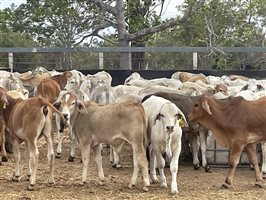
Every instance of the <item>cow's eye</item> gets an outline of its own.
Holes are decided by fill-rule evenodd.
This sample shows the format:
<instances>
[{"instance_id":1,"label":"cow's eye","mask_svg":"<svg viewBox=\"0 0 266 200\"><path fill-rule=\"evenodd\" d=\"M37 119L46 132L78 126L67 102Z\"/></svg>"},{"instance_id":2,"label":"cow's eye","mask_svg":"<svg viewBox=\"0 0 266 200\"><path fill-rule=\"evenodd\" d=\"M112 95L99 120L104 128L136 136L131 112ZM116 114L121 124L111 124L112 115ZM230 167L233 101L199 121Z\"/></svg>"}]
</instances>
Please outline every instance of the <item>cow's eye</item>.
<instances>
[{"instance_id":1,"label":"cow's eye","mask_svg":"<svg viewBox=\"0 0 266 200\"><path fill-rule=\"evenodd\" d=\"M198 107L200 105L198 104L194 104L194 107Z\"/></svg>"},{"instance_id":2,"label":"cow's eye","mask_svg":"<svg viewBox=\"0 0 266 200\"><path fill-rule=\"evenodd\" d=\"M72 102L72 105L75 105L75 102Z\"/></svg>"},{"instance_id":3,"label":"cow's eye","mask_svg":"<svg viewBox=\"0 0 266 200\"><path fill-rule=\"evenodd\" d=\"M160 117L164 117L164 115L160 113L160 115L159 113Z\"/></svg>"}]
</instances>

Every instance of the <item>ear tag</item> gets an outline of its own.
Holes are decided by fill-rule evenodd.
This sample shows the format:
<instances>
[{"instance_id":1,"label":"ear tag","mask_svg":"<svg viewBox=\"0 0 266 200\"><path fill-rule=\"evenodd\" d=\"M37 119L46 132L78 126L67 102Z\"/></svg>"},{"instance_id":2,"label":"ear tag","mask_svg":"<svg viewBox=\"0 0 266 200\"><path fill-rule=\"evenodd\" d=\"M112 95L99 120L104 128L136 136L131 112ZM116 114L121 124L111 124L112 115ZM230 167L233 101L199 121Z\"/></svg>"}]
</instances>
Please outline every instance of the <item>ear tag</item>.
<instances>
[{"instance_id":1,"label":"ear tag","mask_svg":"<svg viewBox=\"0 0 266 200\"><path fill-rule=\"evenodd\" d=\"M181 127L185 127L186 126L186 122L185 124L184 120L182 116L178 121L179 123L180 128Z\"/></svg>"}]
</instances>

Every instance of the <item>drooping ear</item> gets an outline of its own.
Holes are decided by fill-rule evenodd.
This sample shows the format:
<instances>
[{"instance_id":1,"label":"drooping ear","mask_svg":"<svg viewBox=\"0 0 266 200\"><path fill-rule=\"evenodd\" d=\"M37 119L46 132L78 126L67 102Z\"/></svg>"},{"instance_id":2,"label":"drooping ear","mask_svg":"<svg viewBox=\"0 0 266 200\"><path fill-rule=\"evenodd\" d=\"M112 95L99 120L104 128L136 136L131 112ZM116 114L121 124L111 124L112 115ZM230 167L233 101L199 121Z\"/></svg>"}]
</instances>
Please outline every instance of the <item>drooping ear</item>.
<instances>
[{"instance_id":1,"label":"drooping ear","mask_svg":"<svg viewBox=\"0 0 266 200\"><path fill-rule=\"evenodd\" d=\"M158 113L155 118L154 121L154 125L155 125L157 120L159 120L159 122L162 116L162 114L160 113Z\"/></svg>"},{"instance_id":2,"label":"drooping ear","mask_svg":"<svg viewBox=\"0 0 266 200\"><path fill-rule=\"evenodd\" d=\"M8 106L9 104L9 103L5 94L4 93L1 97L1 101L3 102L3 109L5 109L7 104Z\"/></svg>"},{"instance_id":3,"label":"drooping ear","mask_svg":"<svg viewBox=\"0 0 266 200\"><path fill-rule=\"evenodd\" d=\"M248 85L246 84L241 90L241 91L246 90L248 89Z\"/></svg>"},{"instance_id":4,"label":"drooping ear","mask_svg":"<svg viewBox=\"0 0 266 200\"><path fill-rule=\"evenodd\" d=\"M260 84L257 84L257 89L258 91L262 91L266 89Z\"/></svg>"},{"instance_id":5,"label":"drooping ear","mask_svg":"<svg viewBox=\"0 0 266 200\"><path fill-rule=\"evenodd\" d=\"M83 102L79 100L77 100L77 105L76 103L78 112L85 114L88 114L88 112Z\"/></svg>"},{"instance_id":6,"label":"drooping ear","mask_svg":"<svg viewBox=\"0 0 266 200\"><path fill-rule=\"evenodd\" d=\"M204 100L202 103L202 107L208 114L212 115L212 111L211 113L209 105L207 101L208 100Z\"/></svg>"},{"instance_id":7,"label":"drooping ear","mask_svg":"<svg viewBox=\"0 0 266 200\"><path fill-rule=\"evenodd\" d=\"M56 101L53 105L55 108L59 110L61 105L61 102L60 101Z\"/></svg>"}]
</instances>

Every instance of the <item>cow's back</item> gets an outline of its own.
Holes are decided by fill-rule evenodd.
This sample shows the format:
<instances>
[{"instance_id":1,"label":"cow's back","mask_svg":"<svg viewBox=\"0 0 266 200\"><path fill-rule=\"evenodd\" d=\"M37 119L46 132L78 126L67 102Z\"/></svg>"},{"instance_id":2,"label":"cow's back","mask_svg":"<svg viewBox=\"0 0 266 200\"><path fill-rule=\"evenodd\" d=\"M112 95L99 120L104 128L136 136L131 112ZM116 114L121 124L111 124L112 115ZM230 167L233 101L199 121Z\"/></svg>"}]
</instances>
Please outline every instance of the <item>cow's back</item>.
<instances>
[{"instance_id":1,"label":"cow's back","mask_svg":"<svg viewBox=\"0 0 266 200\"><path fill-rule=\"evenodd\" d=\"M112 104L102 106L91 102L85 104L88 114L79 113L75 121L73 128L79 138L80 141L85 141L89 140L93 138L98 141L109 144L111 140L117 139L122 137L127 140L130 138L130 140L134 139L141 131L141 138L143 133L146 129L146 121L145 112L143 107L140 103L134 102L129 101L120 103Z\"/></svg>"}]
</instances>

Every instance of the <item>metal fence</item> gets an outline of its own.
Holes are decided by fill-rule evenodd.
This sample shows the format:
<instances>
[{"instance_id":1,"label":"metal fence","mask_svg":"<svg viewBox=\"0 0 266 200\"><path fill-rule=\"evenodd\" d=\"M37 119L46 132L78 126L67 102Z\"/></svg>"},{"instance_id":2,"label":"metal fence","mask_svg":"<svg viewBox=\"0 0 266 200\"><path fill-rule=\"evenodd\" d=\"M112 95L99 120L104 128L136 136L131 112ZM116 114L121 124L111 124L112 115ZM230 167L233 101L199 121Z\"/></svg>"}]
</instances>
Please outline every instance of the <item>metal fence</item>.
<instances>
[{"instance_id":1,"label":"metal fence","mask_svg":"<svg viewBox=\"0 0 266 200\"><path fill-rule=\"evenodd\" d=\"M119 69L119 65L120 53L129 53L133 69L175 70L190 69L221 69L225 70L254 69L266 69L266 48L262 47L227 47L219 48L197 47L132 47L130 48L114 47L70 48L6 48L2 47L0 50L0 68L29 69L33 69L40 66L44 67L50 70L54 69L58 70L63 69L75 69L86 70L97 69L114 70Z\"/></svg>"}]
</instances>

